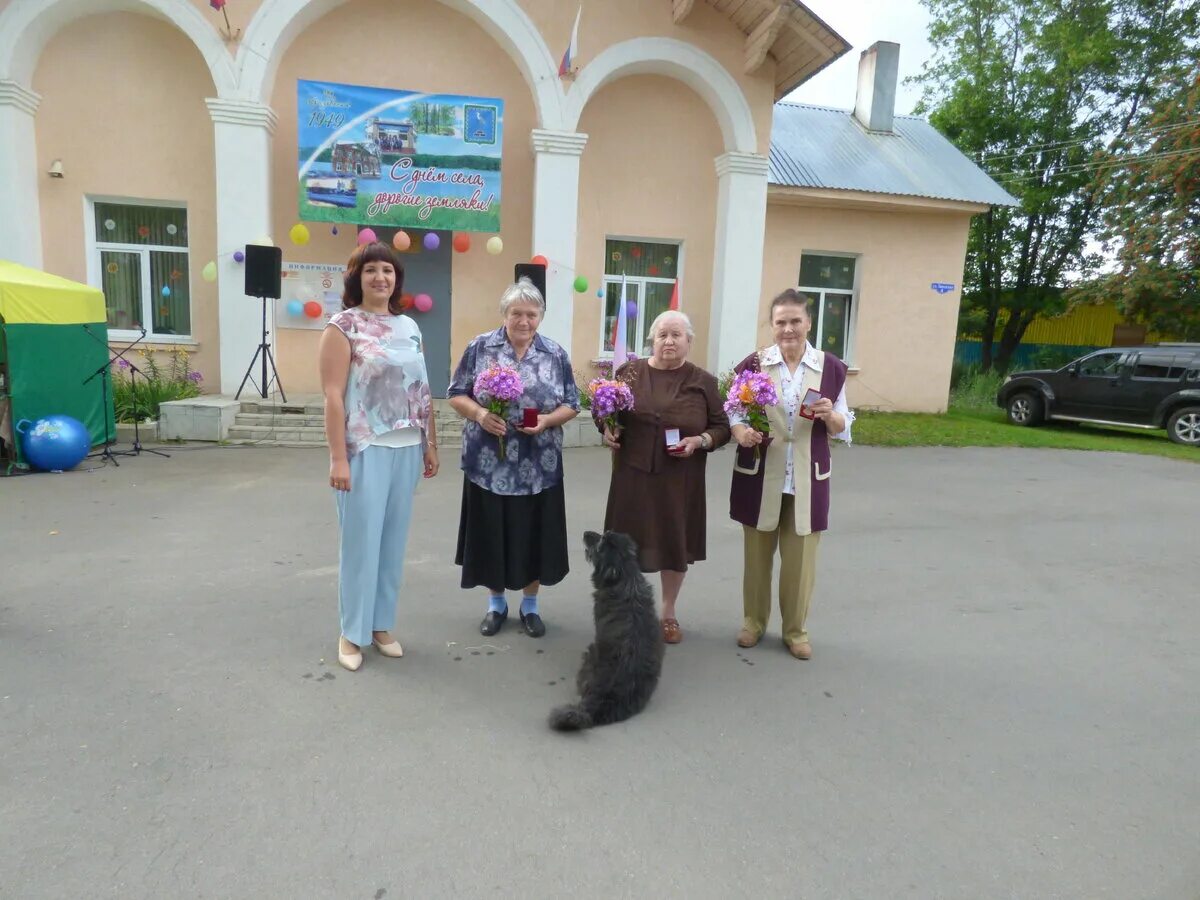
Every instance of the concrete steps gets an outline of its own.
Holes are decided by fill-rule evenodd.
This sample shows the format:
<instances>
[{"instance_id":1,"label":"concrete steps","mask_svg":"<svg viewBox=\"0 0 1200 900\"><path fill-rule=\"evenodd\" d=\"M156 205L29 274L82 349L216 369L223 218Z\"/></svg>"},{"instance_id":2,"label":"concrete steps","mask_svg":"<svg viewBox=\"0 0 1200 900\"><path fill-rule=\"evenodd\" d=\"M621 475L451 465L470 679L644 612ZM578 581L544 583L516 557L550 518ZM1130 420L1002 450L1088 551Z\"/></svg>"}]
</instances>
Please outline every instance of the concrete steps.
<instances>
[{"instance_id":1,"label":"concrete steps","mask_svg":"<svg viewBox=\"0 0 1200 900\"><path fill-rule=\"evenodd\" d=\"M286 403L275 400L244 401L230 428L226 440L230 443L249 443L266 446L311 447L325 445L323 405L318 400L300 399L295 402ZM448 447L460 447L463 421L442 399L435 402L435 418L440 445Z\"/></svg>"}]
</instances>

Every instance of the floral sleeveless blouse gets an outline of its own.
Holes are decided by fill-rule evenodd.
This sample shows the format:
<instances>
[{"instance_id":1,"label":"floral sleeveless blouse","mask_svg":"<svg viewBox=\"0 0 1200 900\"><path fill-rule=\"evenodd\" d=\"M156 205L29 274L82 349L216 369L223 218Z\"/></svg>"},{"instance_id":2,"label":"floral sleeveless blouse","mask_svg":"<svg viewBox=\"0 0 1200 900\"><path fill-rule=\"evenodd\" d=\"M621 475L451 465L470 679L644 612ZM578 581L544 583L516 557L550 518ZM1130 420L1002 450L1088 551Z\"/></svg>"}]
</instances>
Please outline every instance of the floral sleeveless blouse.
<instances>
[{"instance_id":1,"label":"floral sleeveless blouse","mask_svg":"<svg viewBox=\"0 0 1200 900\"><path fill-rule=\"evenodd\" d=\"M421 428L423 439L431 406L431 398L420 330L412 319L405 315L375 314L357 307L340 311L331 318L329 325L338 328L350 341L352 354L345 394L347 452L349 457L361 452L379 435L409 427Z\"/></svg>"}]
</instances>

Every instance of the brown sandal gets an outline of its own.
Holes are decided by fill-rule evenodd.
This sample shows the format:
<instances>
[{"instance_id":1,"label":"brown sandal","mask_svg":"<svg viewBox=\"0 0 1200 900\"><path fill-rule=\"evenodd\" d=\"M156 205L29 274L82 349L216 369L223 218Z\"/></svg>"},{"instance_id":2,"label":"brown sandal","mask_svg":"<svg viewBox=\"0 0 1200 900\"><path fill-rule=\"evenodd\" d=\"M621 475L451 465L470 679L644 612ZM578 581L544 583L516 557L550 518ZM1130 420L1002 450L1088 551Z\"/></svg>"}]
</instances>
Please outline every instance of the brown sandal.
<instances>
[{"instance_id":1,"label":"brown sandal","mask_svg":"<svg viewBox=\"0 0 1200 900\"><path fill-rule=\"evenodd\" d=\"M682 634L678 620L674 618L664 618L661 623L664 642L670 644L677 644L681 642L682 638Z\"/></svg>"}]
</instances>

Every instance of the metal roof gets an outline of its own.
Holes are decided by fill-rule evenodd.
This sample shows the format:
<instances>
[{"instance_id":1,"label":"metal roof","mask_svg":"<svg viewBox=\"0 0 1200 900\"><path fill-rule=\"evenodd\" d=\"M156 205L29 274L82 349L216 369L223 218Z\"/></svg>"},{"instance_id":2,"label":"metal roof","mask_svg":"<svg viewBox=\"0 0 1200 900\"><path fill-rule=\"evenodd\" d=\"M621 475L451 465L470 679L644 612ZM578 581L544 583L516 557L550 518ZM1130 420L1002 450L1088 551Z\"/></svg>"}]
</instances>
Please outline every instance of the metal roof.
<instances>
[{"instance_id":1,"label":"metal roof","mask_svg":"<svg viewBox=\"0 0 1200 900\"><path fill-rule=\"evenodd\" d=\"M769 159L769 182L774 185L856 191L949 200L991 205L1019 205L1017 201L925 120L915 116L895 116L893 133L870 133L854 119L851 111L784 102L775 103Z\"/></svg>"}]
</instances>

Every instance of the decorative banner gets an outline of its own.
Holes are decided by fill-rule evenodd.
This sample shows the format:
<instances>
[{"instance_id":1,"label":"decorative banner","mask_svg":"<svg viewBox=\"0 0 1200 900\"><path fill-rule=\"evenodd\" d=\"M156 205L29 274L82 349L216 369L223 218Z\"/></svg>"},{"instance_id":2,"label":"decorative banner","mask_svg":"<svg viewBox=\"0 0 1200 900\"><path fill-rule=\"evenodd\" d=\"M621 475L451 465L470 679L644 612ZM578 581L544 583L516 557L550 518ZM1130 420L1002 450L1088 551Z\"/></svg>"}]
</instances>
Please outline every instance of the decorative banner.
<instances>
[{"instance_id":1,"label":"decorative banner","mask_svg":"<svg viewBox=\"0 0 1200 900\"><path fill-rule=\"evenodd\" d=\"M300 80L298 84L299 216L303 220L469 232L499 232L500 226L501 166L503 99L432 94Z\"/></svg>"},{"instance_id":2,"label":"decorative banner","mask_svg":"<svg viewBox=\"0 0 1200 900\"><path fill-rule=\"evenodd\" d=\"M275 323L276 328L322 330L332 316L341 310L344 264L293 263L284 261L281 271L281 298L274 301ZM318 303L321 308L316 316L311 316L309 303Z\"/></svg>"}]
</instances>

